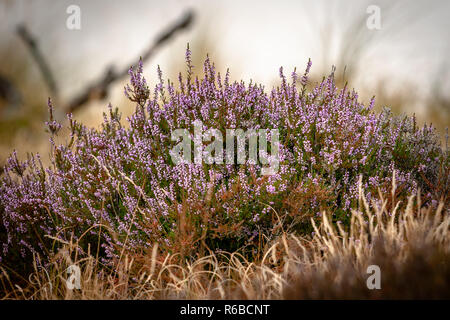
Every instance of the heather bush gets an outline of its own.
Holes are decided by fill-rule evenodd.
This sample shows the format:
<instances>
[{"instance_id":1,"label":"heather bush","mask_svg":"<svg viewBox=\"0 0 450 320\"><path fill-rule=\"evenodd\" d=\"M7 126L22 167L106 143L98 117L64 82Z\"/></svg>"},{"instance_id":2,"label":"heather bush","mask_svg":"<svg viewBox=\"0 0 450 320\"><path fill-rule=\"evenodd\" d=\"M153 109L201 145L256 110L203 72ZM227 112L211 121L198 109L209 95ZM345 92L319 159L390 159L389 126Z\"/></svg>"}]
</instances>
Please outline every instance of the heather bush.
<instances>
[{"instance_id":1,"label":"heather bush","mask_svg":"<svg viewBox=\"0 0 450 320\"><path fill-rule=\"evenodd\" d=\"M366 106L358 101L358 94L353 90L335 87L333 72L310 90L307 78L311 67L310 60L302 76L293 71L289 80L280 68L280 85L267 92L263 86L252 83L231 82L229 71L222 78L208 58L203 65L204 77L194 79L189 47L186 53L186 76L180 73L177 86L169 80L165 82L158 67L159 82L151 91L142 73L142 63L130 71L130 83L125 89L125 95L136 104L136 110L124 126L117 109L110 107L99 130L88 128L68 116L70 135L67 143L58 146L54 141L62 126L52 116L52 104L49 99L50 119L47 123L52 147L52 166L45 168L37 155L20 162L14 154L9 158L1 179L0 200L2 259L6 263L37 253L46 259L52 257L55 247L62 241L76 241L80 249L97 253L105 264L115 261L126 252L144 252L157 243L160 249L170 252L180 252L183 259L212 250L234 251L241 248L246 256L257 255L265 244L283 231L311 233L310 217L318 218L323 210L331 211L334 222L349 224L349 209L358 206L358 182L361 175L363 188L369 201L377 191L390 192L394 170L398 188L392 197L399 200L421 188L424 205L435 205L441 198L447 205L449 189L448 152L440 147L439 138L431 126L417 127L414 117L395 117L388 110L378 113L373 112L374 99ZM194 120L202 120L204 130L215 128L225 134L225 129L278 129L280 138L280 164L278 172L269 176L261 174L261 165L248 162L244 164L174 164L169 153L175 143L171 138L171 131L184 127L192 133Z\"/></svg>"}]
</instances>

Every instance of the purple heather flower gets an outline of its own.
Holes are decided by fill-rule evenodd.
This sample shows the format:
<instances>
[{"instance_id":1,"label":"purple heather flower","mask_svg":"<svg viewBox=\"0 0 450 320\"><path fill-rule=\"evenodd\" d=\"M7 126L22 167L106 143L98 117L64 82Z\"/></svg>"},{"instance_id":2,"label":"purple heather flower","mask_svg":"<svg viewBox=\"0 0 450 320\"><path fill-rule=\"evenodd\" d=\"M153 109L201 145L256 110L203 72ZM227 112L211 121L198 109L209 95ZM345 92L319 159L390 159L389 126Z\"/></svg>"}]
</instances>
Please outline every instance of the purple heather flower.
<instances>
[{"instance_id":1,"label":"purple heather flower","mask_svg":"<svg viewBox=\"0 0 450 320\"><path fill-rule=\"evenodd\" d=\"M337 88L331 75L310 91L305 92L311 65L310 59L301 79L293 72L289 83L280 67L281 86L270 91L255 83L231 82L229 69L223 78L208 57L203 66L204 76L194 79L190 47L186 51L187 77L180 75L177 87L171 82L163 82L162 73L158 67L159 80L151 92L143 75L143 63L129 70L130 82L124 89L125 95L136 104L136 110L127 120L129 125L124 125L117 110L109 106L100 130L88 128L70 118L71 144L56 145L52 138L52 165L44 169L37 155L20 162L15 151L7 161L0 182L0 222L6 234L0 258L4 261L12 251L27 256L37 253L44 257L48 254L43 248L50 247L48 235L58 235L62 240L78 239L89 227L92 236L100 236L105 264L119 257L118 245L126 245L126 249L146 249L154 243L167 246L173 245L180 214L187 211L192 219L201 219L207 211L209 220L194 224L198 235L211 228L219 229L219 225L233 226L241 222L243 211L254 210L243 224L249 235L256 235L261 224L269 223L270 208L256 203L267 203L278 212L286 211L285 198L294 190L304 196L312 194L296 212L320 216L321 206L335 206L339 197L345 211L358 203L359 175L363 174L363 184L367 196L376 195L378 189L391 185L392 173L395 166L397 183L408 193L420 188L425 194L432 191L422 176L434 183L438 180L441 162L445 155L439 145L439 139L431 127L417 128L411 118L399 119L386 110L379 114L371 112L375 100L370 101L368 108L359 102L357 92ZM189 163L174 165L169 154L173 144L171 134L175 129L184 128L192 135L195 120L201 121L204 129L218 129L223 133L228 129L280 129L280 156L279 171L268 178L261 177L261 163L223 164ZM50 120L46 123L53 136L62 126L53 119L53 106L49 99ZM111 234L90 227L97 224L108 225L112 230ZM304 88L299 93L295 85L299 79ZM334 196L325 200L320 197L321 193Z\"/></svg>"}]
</instances>

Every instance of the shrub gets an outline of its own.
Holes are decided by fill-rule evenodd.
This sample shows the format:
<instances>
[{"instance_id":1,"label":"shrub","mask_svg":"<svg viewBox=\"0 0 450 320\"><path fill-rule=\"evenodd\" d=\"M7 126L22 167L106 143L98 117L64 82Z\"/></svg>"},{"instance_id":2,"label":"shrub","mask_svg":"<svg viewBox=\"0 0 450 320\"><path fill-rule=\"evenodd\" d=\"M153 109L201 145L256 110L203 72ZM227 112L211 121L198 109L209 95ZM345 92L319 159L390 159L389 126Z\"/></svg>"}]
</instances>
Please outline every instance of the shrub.
<instances>
[{"instance_id":1,"label":"shrub","mask_svg":"<svg viewBox=\"0 0 450 320\"><path fill-rule=\"evenodd\" d=\"M363 175L363 187L369 200L378 190L389 193L394 169L398 188L392 198L399 199L420 188L425 195L424 204L448 194L448 152L441 149L437 135L431 126L417 127L414 117L394 117L387 109L379 114L373 112L374 98L367 107L358 101L358 93L345 87L339 90L335 85L333 72L311 90L307 89L310 60L301 79L294 70L289 81L280 68L280 85L267 93L262 85L231 82L229 72L222 78L208 58L204 64L204 78L193 78L189 47L186 53L187 73L185 79L180 73L178 88L169 80L166 85L158 68L159 82L151 92L142 73L142 61L135 70L130 69L130 84L125 89L125 95L136 104L136 111L128 120L128 127L122 124L118 110L110 107L100 130L90 129L69 117L71 135L67 144L56 145L53 139L62 126L52 118L52 104L49 99L50 120L47 124L51 136L52 152L52 165L45 169L36 155L21 163L13 153L5 167L0 186L0 208L3 246L1 257L7 261L19 253L23 257L36 253L47 258L52 256L53 236L62 241L75 240L81 249L97 252L105 264L117 260L125 251L142 252L158 243L160 248L169 252L181 252L183 259L208 250L235 250L243 247L246 255L258 254L262 245L281 231L312 232L310 217L318 217L323 210L333 213L333 220L349 224L348 210L358 205L358 179ZM172 147L171 131L180 128L192 129L194 120L202 120L204 130L211 128L219 129L225 136L225 129L278 129L280 138L280 166L277 173L269 176L261 175L261 164L173 164L169 151Z\"/></svg>"}]
</instances>

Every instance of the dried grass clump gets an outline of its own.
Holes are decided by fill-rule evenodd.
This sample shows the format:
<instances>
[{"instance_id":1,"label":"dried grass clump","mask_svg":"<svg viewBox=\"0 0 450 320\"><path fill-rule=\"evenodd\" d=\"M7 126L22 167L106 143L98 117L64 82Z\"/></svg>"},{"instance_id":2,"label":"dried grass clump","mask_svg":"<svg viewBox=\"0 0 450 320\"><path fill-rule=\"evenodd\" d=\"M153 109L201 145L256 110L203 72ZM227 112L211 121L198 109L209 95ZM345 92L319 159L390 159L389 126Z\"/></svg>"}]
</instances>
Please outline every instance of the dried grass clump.
<instances>
[{"instance_id":1,"label":"dried grass clump","mask_svg":"<svg viewBox=\"0 0 450 320\"><path fill-rule=\"evenodd\" d=\"M429 299L450 297L450 239L448 235L450 220L449 213L442 202L436 209L422 208L420 196L411 196L404 212L399 212L400 202L391 211L385 210L389 201L380 194L380 201L371 209L360 188L359 209L352 211L350 227L346 228L341 224L334 225L327 214L323 214L321 223L317 224L311 219L315 232L312 238L302 237L285 233L268 247L259 261L248 262L239 252L229 253L210 253L191 262L179 260L179 254L162 253L156 244L150 252L143 252L133 256L122 255L111 268L103 265L88 252L83 253L75 243L68 241L54 258L52 263L45 268L37 262L34 266L35 271L22 287L11 282L5 269L0 279L3 285L4 299L215 299L377 299ZM67 269L70 264L77 264L81 270L81 289L68 290L66 286ZM378 265L381 270L381 289L368 290L366 283L368 265ZM394 185L392 196L396 193Z\"/></svg>"}]
</instances>

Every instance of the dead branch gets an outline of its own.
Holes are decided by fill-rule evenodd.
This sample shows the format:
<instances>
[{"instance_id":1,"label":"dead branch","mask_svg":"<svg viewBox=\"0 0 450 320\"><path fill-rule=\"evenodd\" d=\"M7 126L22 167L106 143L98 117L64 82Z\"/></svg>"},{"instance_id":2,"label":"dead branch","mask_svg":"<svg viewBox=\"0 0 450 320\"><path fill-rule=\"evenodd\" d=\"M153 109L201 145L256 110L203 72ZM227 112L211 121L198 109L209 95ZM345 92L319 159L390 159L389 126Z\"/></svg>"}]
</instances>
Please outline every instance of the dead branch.
<instances>
[{"instance_id":1,"label":"dead branch","mask_svg":"<svg viewBox=\"0 0 450 320\"><path fill-rule=\"evenodd\" d=\"M17 26L16 32L28 48L30 51L42 74L45 82L46 82L49 89L52 95L56 98L58 94L58 90L55 79L52 74L51 70L44 57L39 49L37 41L33 36L28 30L25 25L21 24Z\"/></svg>"},{"instance_id":2,"label":"dead branch","mask_svg":"<svg viewBox=\"0 0 450 320\"><path fill-rule=\"evenodd\" d=\"M103 76L89 85L86 89L82 90L82 93L74 98L72 100L68 105L67 110L70 113L78 109L87 102L93 100L102 99L107 96L111 84L127 76L129 68L125 68L120 71L116 72L113 66L109 66L105 71ZM145 61L155 54L156 51L168 40L174 36L177 32L187 28L191 25L194 18L194 15L192 11L187 11L178 21L173 24L158 36L155 41L140 57ZM140 59L136 59L133 63L128 65L136 66Z\"/></svg>"}]
</instances>

